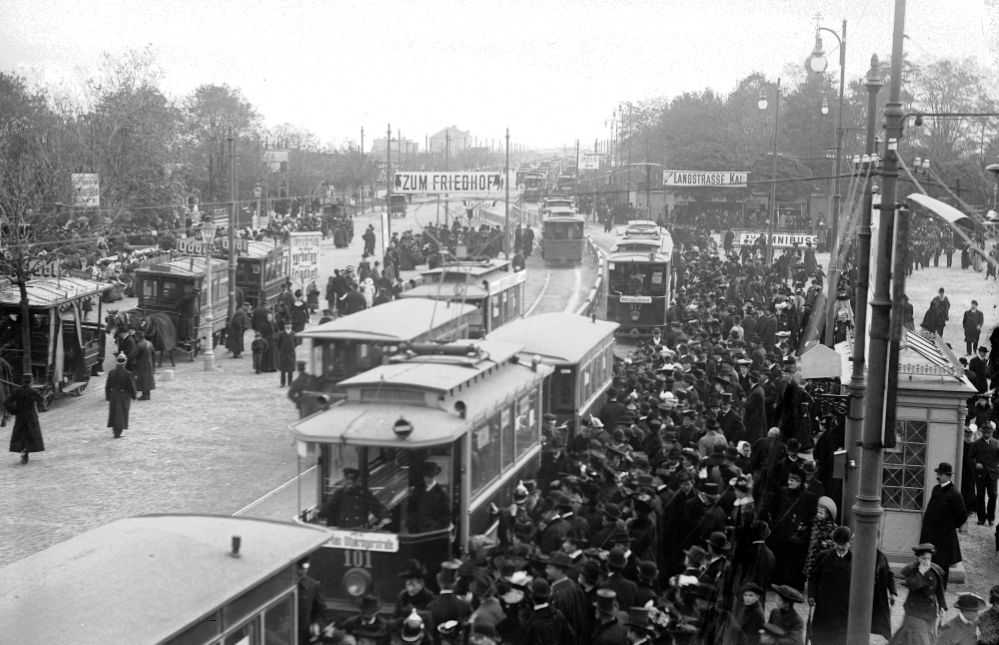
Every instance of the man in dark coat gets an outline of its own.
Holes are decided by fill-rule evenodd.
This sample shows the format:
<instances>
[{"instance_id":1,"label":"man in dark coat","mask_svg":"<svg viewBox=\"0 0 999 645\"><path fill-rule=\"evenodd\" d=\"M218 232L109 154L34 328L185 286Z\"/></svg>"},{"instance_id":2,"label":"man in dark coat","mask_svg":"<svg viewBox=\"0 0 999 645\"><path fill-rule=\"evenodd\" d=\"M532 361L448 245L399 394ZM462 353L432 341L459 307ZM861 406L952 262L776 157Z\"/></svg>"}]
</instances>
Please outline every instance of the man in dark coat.
<instances>
[{"instance_id":1,"label":"man in dark coat","mask_svg":"<svg viewBox=\"0 0 999 645\"><path fill-rule=\"evenodd\" d=\"M938 485L933 488L930 500L924 513L919 542L933 544L937 550L933 555L932 562L940 566L944 573L944 585L946 589L951 565L962 560L957 531L967 521L967 511L960 493L952 484L953 469L950 463L941 462L935 470Z\"/></svg>"},{"instance_id":2,"label":"man in dark coat","mask_svg":"<svg viewBox=\"0 0 999 645\"><path fill-rule=\"evenodd\" d=\"M237 307L229 323L226 342L226 346L230 351L234 358L240 358L241 353L245 351L244 344L244 333L247 327L247 319L243 305Z\"/></svg>"},{"instance_id":3,"label":"man in dark coat","mask_svg":"<svg viewBox=\"0 0 999 645\"><path fill-rule=\"evenodd\" d=\"M126 359L125 353L120 353L116 360L117 364L115 368L108 373L106 381L106 399L109 403L109 415L107 427L112 427L114 438L120 438L124 429L128 429L128 421L131 401L136 399L135 385L132 373L125 368Z\"/></svg>"},{"instance_id":4,"label":"man in dark coat","mask_svg":"<svg viewBox=\"0 0 999 645\"><path fill-rule=\"evenodd\" d=\"M973 355L977 351L981 331L984 321L983 313L977 309L978 304L976 300L972 300L970 309L964 312L962 322L966 346L966 355Z\"/></svg>"},{"instance_id":5,"label":"man in dark coat","mask_svg":"<svg viewBox=\"0 0 999 645\"><path fill-rule=\"evenodd\" d=\"M591 645L628 645L627 629L617 616L618 608L617 595L613 590L605 588L597 589L595 606L598 614L598 622L591 639Z\"/></svg>"},{"instance_id":6,"label":"man in dark coat","mask_svg":"<svg viewBox=\"0 0 999 645\"><path fill-rule=\"evenodd\" d=\"M941 287L938 291L938 295L930 303L937 303L942 318L942 322L940 328L940 335L943 336L944 327L949 318L949 312L951 304L948 297L945 294L945 289Z\"/></svg>"},{"instance_id":7,"label":"man in dark coat","mask_svg":"<svg viewBox=\"0 0 999 645\"><path fill-rule=\"evenodd\" d=\"M808 583L808 604L814 608L811 641L814 645L846 645L851 583L852 554L850 550L853 535L848 527L840 526L833 533L834 548L821 552L816 559Z\"/></svg>"},{"instance_id":8,"label":"man in dark coat","mask_svg":"<svg viewBox=\"0 0 999 645\"><path fill-rule=\"evenodd\" d=\"M588 615L593 610L585 605L585 595L574 578L578 575L572 558L562 551L554 553L546 563L545 569L546 575L551 584L551 598L550 602L553 608L560 611L565 617L576 636L577 642L581 645L587 645L590 635L587 628L589 624Z\"/></svg>"},{"instance_id":9,"label":"man in dark coat","mask_svg":"<svg viewBox=\"0 0 999 645\"><path fill-rule=\"evenodd\" d=\"M446 494L436 480L437 475L441 472L440 466L435 462L427 461L421 465L420 470L423 481L414 487L408 501L408 514L406 520L410 533L420 533L445 528L451 523L450 504Z\"/></svg>"},{"instance_id":10,"label":"man in dark coat","mask_svg":"<svg viewBox=\"0 0 999 645\"><path fill-rule=\"evenodd\" d=\"M281 331L276 335L275 344L278 372L279 371L281 375L280 387L285 387L287 378L287 385L291 385L294 375L296 364L296 335L291 329L292 324L289 318L283 322Z\"/></svg>"},{"instance_id":11,"label":"man in dark coat","mask_svg":"<svg viewBox=\"0 0 999 645\"><path fill-rule=\"evenodd\" d=\"M745 430L744 439L752 445L757 441L765 437L768 429L766 414L765 392L761 381L766 382L767 377L753 369L748 376L751 388L747 397L743 413L743 423Z\"/></svg>"},{"instance_id":12,"label":"man in dark coat","mask_svg":"<svg viewBox=\"0 0 999 645\"><path fill-rule=\"evenodd\" d=\"M321 594L321 587L319 581L309 576L308 572L310 563L307 557L299 562L297 567L298 583L298 644L306 644L311 641L313 629L321 629L328 622L331 617L328 613L326 603Z\"/></svg>"},{"instance_id":13,"label":"man in dark coat","mask_svg":"<svg viewBox=\"0 0 999 645\"><path fill-rule=\"evenodd\" d=\"M523 253L525 257L529 257L532 255L533 247L533 243L535 235L533 229L529 227L526 227L523 232L522 236L523 244Z\"/></svg>"},{"instance_id":14,"label":"man in dark coat","mask_svg":"<svg viewBox=\"0 0 999 645\"><path fill-rule=\"evenodd\" d=\"M367 306L364 296L356 289L351 288L345 295L343 299L343 306L342 315L349 315L364 310Z\"/></svg>"},{"instance_id":15,"label":"man in dark coat","mask_svg":"<svg viewBox=\"0 0 999 645\"><path fill-rule=\"evenodd\" d=\"M138 341L130 356L133 367L133 375L135 379L135 389L143 394L138 400L150 400L150 391L155 389L154 366L154 349L152 343L146 338L138 335Z\"/></svg>"},{"instance_id":16,"label":"man in dark coat","mask_svg":"<svg viewBox=\"0 0 999 645\"><path fill-rule=\"evenodd\" d=\"M185 293L177 303L178 319L178 339L187 340L195 339L197 331L194 324L195 318L195 313L198 309L200 301L200 289L194 288L191 292ZM125 351L123 347L119 347L119 351Z\"/></svg>"},{"instance_id":17,"label":"man in dark coat","mask_svg":"<svg viewBox=\"0 0 999 645\"><path fill-rule=\"evenodd\" d=\"M361 529L380 524L386 516L386 509L367 487L358 481L359 473L357 468L343 468L343 484L335 489L332 494L320 508L319 515L325 518L327 525L344 529Z\"/></svg>"},{"instance_id":18,"label":"man in dark coat","mask_svg":"<svg viewBox=\"0 0 999 645\"><path fill-rule=\"evenodd\" d=\"M261 299L257 307L253 309L251 321L251 325L254 331L259 332L261 325L267 323L267 317L271 312L265 300Z\"/></svg>"},{"instance_id":19,"label":"man in dark coat","mask_svg":"<svg viewBox=\"0 0 999 645\"><path fill-rule=\"evenodd\" d=\"M574 645L576 638L570 625L562 612L552 607L550 603L551 595L550 584L543 578L535 578L529 585L529 595L534 605L531 613L526 622L526 638L523 645Z\"/></svg>"},{"instance_id":20,"label":"man in dark coat","mask_svg":"<svg viewBox=\"0 0 999 645\"><path fill-rule=\"evenodd\" d=\"M133 335L135 330L130 325L127 330L119 330L120 337L117 343L118 353L125 355L126 359L125 368L132 371L132 360L131 358L135 351L136 345Z\"/></svg>"},{"instance_id":21,"label":"man in dark coat","mask_svg":"<svg viewBox=\"0 0 999 645\"><path fill-rule=\"evenodd\" d=\"M981 394L988 390L988 382L987 359L988 349L982 345L977 348L977 355L970 360L968 365L968 369L972 376L972 383Z\"/></svg>"},{"instance_id":22,"label":"man in dark coat","mask_svg":"<svg viewBox=\"0 0 999 645\"><path fill-rule=\"evenodd\" d=\"M9 451L21 453L21 464L27 464L29 459L29 453L44 451L44 445L37 413L36 404L44 403L42 395L32 387L33 378L31 373L24 373L22 380L22 385L14 389L4 402L4 422L8 414L14 414L16 418L10 441Z\"/></svg>"},{"instance_id":23,"label":"man in dark coat","mask_svg":"<svg viewBox=\"0 0 999 645\"><path fill-rule=\"evenodd\" d=\"M975 507L979 525L984 525L987 521L990 526L995 523L997 484L999 480L999 442L993 436L994 431L993 422L989 421L981 427L982 436L973 443L969 453L969 459L973 464L976 487L976 503ZM988 498L988 502L986 507L986 494Z\"/></svg>"}]
</instances>

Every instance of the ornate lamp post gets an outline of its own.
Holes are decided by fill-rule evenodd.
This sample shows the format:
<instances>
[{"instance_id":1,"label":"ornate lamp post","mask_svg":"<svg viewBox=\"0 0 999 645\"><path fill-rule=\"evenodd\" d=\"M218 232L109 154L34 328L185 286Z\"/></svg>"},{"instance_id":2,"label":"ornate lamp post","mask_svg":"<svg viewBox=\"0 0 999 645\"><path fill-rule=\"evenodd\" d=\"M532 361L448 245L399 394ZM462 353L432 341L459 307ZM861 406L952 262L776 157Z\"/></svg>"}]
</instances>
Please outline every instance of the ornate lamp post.
<instances>
[{"instance_id":1,"label":"ornate lamp post","mask_svg":"<svg viewBox=\"0 0 999 645\"><path fill-rule=\"evenodd\" d=\"M207 328L206 335L206 347L204 351L204 371L212 371L214 367L213 326L212 275L212 252L217 228L210 215L206 214L200 226L201 235L205 246L206 262L206 276L205 287L207 308L204 324Z\"/></svg>"},{"instance_id":2,"label":"ornate lamp post","mask_svg":"<svg viewBox=\"0 0 999 645\"><path fill-rule=\"evenodd\" d=\"M775 119L774 124L772 177L770 191L768 224L766 261L768 265L773 261L774 251L773 243L774 225L776 214L776 208L775 203L776 195L777 149L779 121L780 86L780 79L776 82L775 103ZM768 100L765 94L761 93L758 102L758 108L764 112L768 107Z\"/></svg>"}]
</instances>

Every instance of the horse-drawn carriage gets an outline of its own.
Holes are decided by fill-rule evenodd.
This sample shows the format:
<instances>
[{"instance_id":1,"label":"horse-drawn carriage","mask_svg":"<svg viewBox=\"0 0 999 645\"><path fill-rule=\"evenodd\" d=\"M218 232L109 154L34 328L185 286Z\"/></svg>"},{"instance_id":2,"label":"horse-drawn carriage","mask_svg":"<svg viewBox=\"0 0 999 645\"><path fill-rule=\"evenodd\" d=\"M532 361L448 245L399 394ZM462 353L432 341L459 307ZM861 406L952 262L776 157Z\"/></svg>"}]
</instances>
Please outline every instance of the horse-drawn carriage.
<instances>
[{"instance_id":1,"label":"horse-drawn carriage","mask_svg":"<svg viewBox=\"0 0 999 645\"><path fill-rule=\"evenodd\" d=\"M226 261L211 259L211 327L208 329L208 294L205 290L207 274L208 260L202 257L187 257L151 265L135 271L135 290L138 301L136 308L126 311L109 310L108 334L133 329L143 332L160 354L160 365L164 354L169 354L172 364L174 352L184 353L193 361L201 351L203 339L210 335L213 348L224 341L227 324L228 294L228 278Z\"/></svg>"},{"instance_id":2,"label":"horse-drawn carriage","mask_svg":"<svg viewBox=\"0 0 999 645\"><path fill-rule=\"evenodd\" d=\"M26 286L28 299L31 369L33 385L43 396L42 410L47 410L55 399L68 394L80 396L87 386L91 376L101 372L105 348L105 336L101 319L101 294L111 285L73 277L47 277L28 280ZM12 383L20 383L23 362L23 321L19 286L11 284L0 290L0 366L4 395ZM93 321L88 319L96 301L97 313Z\"/></svg>"}]
</instances>

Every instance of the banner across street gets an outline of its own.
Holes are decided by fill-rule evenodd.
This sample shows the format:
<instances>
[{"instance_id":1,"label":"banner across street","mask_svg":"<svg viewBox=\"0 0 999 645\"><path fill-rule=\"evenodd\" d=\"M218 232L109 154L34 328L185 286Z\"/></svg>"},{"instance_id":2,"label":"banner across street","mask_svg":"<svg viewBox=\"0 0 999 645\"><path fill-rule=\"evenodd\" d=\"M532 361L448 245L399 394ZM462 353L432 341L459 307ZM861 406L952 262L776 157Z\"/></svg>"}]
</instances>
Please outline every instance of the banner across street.
<instances>
[{"instance_id":1,"label":"banner across street","mask_svg":"<svg viewBox=\"0 0 999 645\"><path fill-rule=\"evenodd\" d=\"M504 193L505 187L503 172L406 172L394 173L393 193L404 194L440 193L486 195L498 195Z\"/></svg>"}]
</instances>

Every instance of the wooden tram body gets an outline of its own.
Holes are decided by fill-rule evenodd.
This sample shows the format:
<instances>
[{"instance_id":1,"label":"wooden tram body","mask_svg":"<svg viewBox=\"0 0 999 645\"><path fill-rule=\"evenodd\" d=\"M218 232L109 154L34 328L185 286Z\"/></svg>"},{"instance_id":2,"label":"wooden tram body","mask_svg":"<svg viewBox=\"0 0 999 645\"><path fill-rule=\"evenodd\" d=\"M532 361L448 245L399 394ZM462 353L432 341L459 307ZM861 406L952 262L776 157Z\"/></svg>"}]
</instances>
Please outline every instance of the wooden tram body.
<instances>
[{"instance_id":1,"label":"wooden tram body","mask_svg":"<svg viewBox=\"0 0 999 645\"><path fill-rule=\"evenodd\" d=\"M106 339L101 311L102 295L111 285L73 277L31 278L26 284L30 322L30 350L33 385L43 397L42 410L47 410L55 399L67 394L80 396L87 386L92 375L100 374L105 351ZM0 354L15 372L10 377L19 384L22 364L21 295L17 285L7 285L0 293ZM95 318L84 321L83 303L86 299L97 302Z\"/></svg>"},{"instance_id":2,"label":"wooden tram body","mask_svg":"<svg viewBox=\"0 0 999 645\"><path fill-rule=\"evenodd\" d=\"M147 515L117 521L79 535L16 562L0 570L0 645L48 645L65 641L78 645L265 645L298 643L298 560L311 555L332 537L326 528L259 519L189 515ZM233 555L233 540L241 541L237 553Z\"/></svg>"},{"instance_id":3,"label":"wooden tram body","mask_svg":"<svg viewBox=\"0 0 999 645\"><path fill-rule=\"evenodd\" d=\"M335 610L355 612L359 596L374 591L388 609L404 586L398 575L415 558L427 567L431 586L441 562L460 552L470 536L495 531L495 517L490 514L490 505L508 506L517 483L534 475L540 461L543 381L551 372L550 366L519 361L520 345L487 340L428 346L398 355L391 362L342 382L347 398L290 426L303 458L317 457L319 503L325 502L342 483L343 468L358 468L360 481L385 505L388 522L381 530L336 529L334 539L313 557L312 574L323 583L324 592ZM439 527L411 533L407 503L413 487L422 481L417 467L430 460L441 468L436 481L447 497L450 517L439 518ZM298 522L320 522L315 507L299 512Z\"/></svg>"},{"instance_id":4,"label":"wooden tram body","mask_svg":"<svg viewBox=\"0 0 999 645\"><path fill-rule=\"evenodd\" d=\"M632 221L620 234L606 259L607 319L619 323L618 335L626 335L633 339L651 337L653 328L664 326L672 292L672 263L673 241L669 232L648 221Z\"/></svg>"},{"instance_id":5,"label":"wooden tram body","mask_svg":"<svg viewBox=\"0 0 999 645\"><path fill-rule=\"evenodd\" d=\"M585 224L585 218L577 213L575 209L563 206L554 206L543 209L541 253L546 265L581 265L585 256L586 241L584 232Z\"/></svg>"},{"instance_id":6,"label":"wooden tram body","mask_svg":"<svg viewBox=\"0 0 999 645\"><path fill-rule=\"evenodd\" d=\"M269 306L275 305L282 286L289 280L288 247L271 240L247 241L248 251L237 256L236 279L236 287L242 291L244 301L248 302L255 308L262 302Z\"/></svg>"},{"instance_id":7,"label":"wooden tram body","mask_svg":"<svg viewBox=\"0 0 999 645\"><path fill-rule=\"evenodd\" d=\"M299 333L297 337L311 340L310 373L317 377L316 389L307 391L299 409L303 418L318 410L317 396L323 394L332 400L343 398L346 391L339 386L340 382L382 364L384 360L397 353L402 345L409 344L458 340L468 338L469 327L479 319L478 308L474 305L440 301L426 298L407 298L396 300L337 319Z\"/></svg>"},{"instance_id":8,"label":"wooden tram body","mask_svg":"<svg viewBox=\"0 0 999 645\"><path fill-rule=\"evenodd\" d=\"M601 398L613 382L615 336L619 323L568 313L545 313L516 320L491 333L487 339L522 345L521 361L528 361L535 356L554 369L545 386L545 411L557 415L558 423L569 422L570 428L578 428L579 421L602 403Z\"/></svg>"},{"instance_id":9,"label":"wooden tram body","mask_svg":"<svg viewBox=\"0 0 999 645\"><path fill-rule=\"evenodd\" d=\"M206 258L192 256L155 264L135 270L135 289L138 300L137 306L129 313L141 320L150 314L158 312L166 314L177 328L177 351L185 352L193 359L200 353L202 338L210 335L214 347L223 341L227 327L228 309L228 269L225 260L211 259L211 310L212 320L211 329L207 329L208 294L206 282L208 262ZM184 320L179 311L181 300L195 289L201 289L191 320Z\"/></svg>"},{"instance_id":10,"label":"wooden tram body","mask_svg":"<svg viewBox=\"0 0 999 645\"><path fill-rule=\"evenodd\" d=\"M525 173L523 180L524 187L522 195L524 202L537 202L542 198L544 190L545 178L542 173Z\"/></svg>"},{"instance_id":11,"label":"wooden tram body","mask_svg":"<svg viewBox=\"0 0 999 645\"><path fill-rule=\"evenodd\" d=\"M421 273L425 279L424 283L401 293L403 299L418 297L475 305L479 310L478 317L470 322L468 337L480 338L502 325L523 315L526 273L513 271L511 261L495 258L480 261L460 261Z\"/></svg>"}]
</instances>

